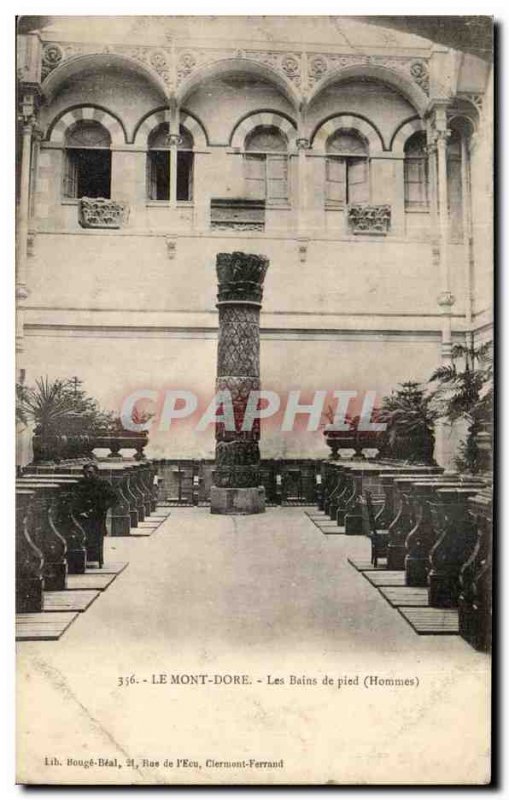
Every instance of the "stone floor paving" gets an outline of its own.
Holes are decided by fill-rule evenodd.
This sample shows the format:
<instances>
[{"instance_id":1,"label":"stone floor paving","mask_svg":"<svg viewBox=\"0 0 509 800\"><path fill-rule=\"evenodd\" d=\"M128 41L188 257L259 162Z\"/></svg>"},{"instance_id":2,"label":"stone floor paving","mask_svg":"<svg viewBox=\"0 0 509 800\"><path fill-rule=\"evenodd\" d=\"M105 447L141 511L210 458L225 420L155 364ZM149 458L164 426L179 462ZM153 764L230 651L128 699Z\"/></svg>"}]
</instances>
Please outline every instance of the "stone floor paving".
<instances>
[{"instance_id":1,"label":"stone floor paving","mask_svg":"<svg viewBox=\"0 0 509 800\"><path fill-rule=\"evenodd\" d=\"M262 515L246 517L211 516L206 508L177 508L151 537L106 539L106 559L130 564L57 642L18 643L18 778L25 773L46 782L157 783L239 783L258 783L455 782L480 782L487 778L489 658L474 651L458 636L420 637L347 560L347 556L363 560L370 552L365 537L323 535L300 508L272 508ZM207 766L209 761L248 758L284 759L284 767L259 771ZM67 760L101 757L118 760L117 767L67 766ZM198 760L199 767L164 767L178 757ZM239 676L244 685L225 685L226 676ZM204 675L203 684L174 682ZM395 679L412 682L401 686L384 683ZM53 757L62 764L47 763Z\"/></svg>"}]
</instances>

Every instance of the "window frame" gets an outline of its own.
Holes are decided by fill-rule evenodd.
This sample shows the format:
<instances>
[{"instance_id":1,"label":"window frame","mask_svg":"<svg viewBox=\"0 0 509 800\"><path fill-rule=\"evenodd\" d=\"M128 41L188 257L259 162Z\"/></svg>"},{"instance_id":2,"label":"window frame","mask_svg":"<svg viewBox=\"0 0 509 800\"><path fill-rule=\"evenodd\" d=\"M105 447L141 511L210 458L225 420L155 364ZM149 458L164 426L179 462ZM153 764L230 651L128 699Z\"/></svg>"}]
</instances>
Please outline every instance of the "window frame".
<instances>
[{"instance_id":1,"label":"window frame","mask_svg":"<svg viewBox=\"0 0 509 800\"><path fill-rule=\"evenodd\" d=\"M426 136L424 131L418 131L410 136L405 145L405 149L403 163L403 194L404 208L406 213L429 213L431 204L430 189L430 177L429 160L427 154L416 156L408 155L407 150L408 144L418 133L426 145ZM412 163L422 165L423 167L424 180L409 180L409 167ZM423 190L424 196L424 200L409 200L409 186L420 186Z\"/></svg>"},{"instance_id":2,"label":"window frame","mask_svg":"<svg viewBox=\"0 0 509 800\"><path fill-rule=\"evenodd\" d=\"M370 164L371 160L369 156L344 155L339 153L327 153L325 161L325 202L326 208L332 208L343 209L353 204L362 203L369 203L371 196L371 173ZM344 199L340 200L329 197L329 186L332 182L328 175L328 170L330 162L340 163L344 165L345 186ZM350 178L352 165L361 163L364 163L366 168L366 179L363 183L366 187L367 198L363 200L355 200L350 197L350 187L353 185Z\"/></svg>"},{"instance_id":3,"label":"window frame","mask_svg":"<svg viewBox=\"0 0 509 800\"><path fill-rule=\"evenodd\" d=\"M172 201L171 194L171 178L172 162L171 155L175 149L169 145L165 146L151 147L149 144L150 136L156 134L159 128L169 123L160 123L151 133L147 141L146 160L145 204L151 206L170 205ZM192 146L187 146L181 147L179 144L176 149L176 166L177 173L175 185L175 196L174 200L177 206L193 206L194 200L195 162L194 141L192 136L184 126L180 126L180 134L190 140ZM168 153L168 194L166 198L159 199L151 197L149 192L150 184L149 169L150 153ZM179 175L179 160L182 164L183 159L179 159L179 155L185 153L190 153L191 155L187 178L188 188L188 199L178 199Z\"/></svg>"},{"instance_id":4,"label":"window frame","mask_svg":"<svg viewBox=\"0 0 509 800\"><path fill-rule=\"evenodd\" d=\"M82 197L100 197L106 199L111 199L112 189L112 148L111 137L108 130L99 123L95 123L104 131L104 139L109 141L108 146L79 145L67 143L67 136L73 136L77 130L91 121L87 120L80 120L72 127L71 131L67 130L62 151L61 190L61 203L73 205L77 204ZM88 194L79 194L79 177L76 164L71 165L71 153L87 152L106 153L109 161L107 168L109 175L109 185L108 192L96 195ZM68 193L67 184L69 173L72 167L76 174L71 178L75 184L74 194Z\"/></svg>"},{"instance_id":5,"label":"window frame","mask_svg":"<svg viewBox=\"0 0 509 800\"><path fill-rule=\"evenodd\" d=\"M289 153L284 151L278 152L274 151L270 152L264 151L244 151L243 155L244 171L244 182L246 198L264 201L267 206L289 208L291 204L290 199L291 195L290 166ZM248 160L258 160L263 163L263 185L264 189L263 196L255 196L249 189L249 180L254 180L247 177L246 172L245 165ZM285 174L284 178L280 179L285 182L286 188L286 197L269 196L269 183L278 180L270 175L270 164L280 162L284 164Z\"/></svg>"}]
</instances>

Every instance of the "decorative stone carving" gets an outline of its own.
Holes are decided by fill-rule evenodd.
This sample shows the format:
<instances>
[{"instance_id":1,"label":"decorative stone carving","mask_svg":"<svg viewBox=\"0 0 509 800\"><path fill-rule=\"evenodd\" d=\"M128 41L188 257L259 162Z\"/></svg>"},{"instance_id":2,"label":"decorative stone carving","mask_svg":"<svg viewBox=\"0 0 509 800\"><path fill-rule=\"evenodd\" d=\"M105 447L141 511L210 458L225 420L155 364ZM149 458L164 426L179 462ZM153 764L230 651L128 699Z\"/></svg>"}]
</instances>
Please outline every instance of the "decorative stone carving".
<instances>
[{"instance_id":1,"label":"decorative stone carving","mask_svg":"<svg viewBox=\"0 0 509 800\"><path fill-rule=\"evenodd\" d=\"M469 101L475 108L480 115L482 113L484 96L478 93L464 92L459 92L458 95L459 98Z\"/></svg>"},{"instance_id":2,"label":"decorative stone carving","mask_svg":"<svg viewBox=\"0 0 509 800\"><path fill-rule=\"evenodd\" d=\"M317 81L327 72L328 68L328 62L324 56L316 56L311 59L309 67L309 76L310 82Z\"/></svg>"},{"instance_id":3,"label":"decorative stone carving","mask_svg":"<svg viewBox=\"0 0 509 800\"><path fill-rule=\"evenodd\" d=\"M169 237L165 237L165 241L167 250L167 253L169 260L174 260L176 253L176 241Z\"/></svg>"},{"instance_id":4,"label":"decorative stone carving","mask_svg":"<svg viewBox=\"0 0 509 800\"><path fill-rule=\"evenodd\" d=\"M366 234L383 235L387 234L390 228L391 218L391 206L386 204L382 205L360 204L353 204L348 207L348 220L351 231L355 234Z\"/></svg>"},{"instance_id":5,"label":"decorative stone carving","mask_svg":"<svg viewBox=\"0 0 509 800\"><path fill-rule=\"evenodd\" d=\"M257 200L221 198L211 198L211 229L216 230L226 230L263 231L265 224L265 202Z\"/></svg>"},{"instance_id":6,"label":"decorative stone carving","mask_svg":"<svg viewBox=\"0 0 509 800\"><path fill-rule=\"evenodd\" d=\"M429 78L427 64L425 60L404 56L396 57L354 55L345 55L330 53L319 53L310 58L308 70L308 82L311 86L319 81L330 71L354 66L371 64L385 67L401 73L410 78L427 94L429 93Z\"/></svg>"},{"instance_id":7,"label":"decorative stone carving","mask_svg":"<svg viewBox=\"0 0 509 800\"><path fill-rule=\"evenodd\" d=\"M41 74L43 79L55 68L60 64L64 56L62 49L57 43L48 43L44 48L42 52L42 63Z\"/></svg>"},{"instance_id":8,"label":"decorative stone carving","mask_svg":"<svg viewBox=\"0 0 509 800\"><path fill-rule=\"evenodd\" d=\"M171 147L175 147L179 146L182 142L182 137L180 134L176 133L169 133L167 138L168 144Z\"/></svg>"},{"instance_id":9,"label":"decorative stone carving","mask_svg":"<svg viewBox=\"0 0 509 800\"><path fill-rule=\"evenodd\" d=\"M52 41L44 47L42 59L42 75L45 79L57 66L65 61L78 56L108 53L126 56L142 63L161 78L168 88L172 88L173 84L171 69L171 52L160 47L142 46L134 46L115 44L108 44L101 48L95 43L70 43L61 45Z\"/></svg>"},{"instance_id":10,"label":"decorative stone carving","mask_svg":"<svg viewBox=\"0 0 509 800\"><path fill-rule=\"evenodd\" d=\"M415 82L422 88L425 93L429 94L429 76L427 67L424 61L414 61L410 66L410 73Z\"/></svg>"},{"instance_id":11,"label":"decorative stone carving","mask_svg":"<svg viewBox=\"0 0 509 800\"><path fill-rule=\"evenodd\" d=\"M296 80L300 72L300 65L299 61L296 56L292 55L285 55L281 60L281 67L282 69L290 80Z\"/></svg>"},{"instance_id":12,"label":"decorative stone carving","mask_svg":"<svg viewBox=\"0 0 509 800\"><path fill-rule=\"evenodd\" d=\"M192 52L183 52L179 57L177 64L177 75L179 80L181 80L191 73L196 65L196 58Z\"/></svg>"},{"instance_id":13,"label":"decorative stone carving","mask_svg":"<svg viewBox=\"0 0 509 800\"><path fill-rule=\"evenodd\" d=\"M79 212L79 222L82 227L87 228L109 228L118 229L127 223L129 210L127 203L103 198L87 198L85 197L80 199L78 208Z\"/></svg>"},{"instance_id":14,"label":"decorative stone carving","mask_svg":"<svg viewBox=\"0 0 509 800\"><path fill-rule=\"evenodd\" d=\"M438 297L437 301L439 306L443 307L445 309L450 308L454 305L455 301L455 297L452 293L448 291L443 291Z\"/></svg>"},{"instance_id":15,"label":"decorative stone carving","mask_svg":"<svg viewBox=\"0 0 509 800\"><path fill-rule=\"evenodd\" d=\"M253 489L251 501L248 494L244 495L242 502L247 504L247 514L252 501L253 507L251 512L265 510L260 505L259 443L260 433L259 423L246 432L241 429L250 392L260 389L259 370L259 319L263 290L263 282L269 263L264 256L236 252L218 254L216 260L218 283L219 332L216 392L230 391L235 424L229 428L221 422L216 425L216 466L214 483L217 490ZM213 512L228 513L220 507L226 496L221 491L214 493L214 488L211 495Z\"/></svg>"},{"instance_id":16,"label":"decorative stone carving","mask_svg":"<svg viewBox=\"0 0 509 800\"><path fill-rule=\"evenodd\" d=\"M30 233L27 237L27 257L31 258L34 257L35 251L35 246L36 234L34 233Z\"/></svg>"},{"instance_id":17,"label":"decorative stone carving","mask_svg":"<svg viewBox=\"0 0 509 800\"><path fill-rule=\"evenodd\" d=\"M308 248L309 244L309 239L305 238L298 239L298 244L299 260L301 263L305 263L307 259Z\"/></svg>"},{"instance_id":18,"label":"decorative stone carving","mask_svg":"<svg viewBox=\"0 0 509 800\"><path fill-rule=\"evenodd\" d=\"M213 230L232 231L230 230L239 231L264 231L265 227L263 223L250 223L232 222L228 223L224 222L211 222L211 229Z\"/></svg>"}]
</instances>

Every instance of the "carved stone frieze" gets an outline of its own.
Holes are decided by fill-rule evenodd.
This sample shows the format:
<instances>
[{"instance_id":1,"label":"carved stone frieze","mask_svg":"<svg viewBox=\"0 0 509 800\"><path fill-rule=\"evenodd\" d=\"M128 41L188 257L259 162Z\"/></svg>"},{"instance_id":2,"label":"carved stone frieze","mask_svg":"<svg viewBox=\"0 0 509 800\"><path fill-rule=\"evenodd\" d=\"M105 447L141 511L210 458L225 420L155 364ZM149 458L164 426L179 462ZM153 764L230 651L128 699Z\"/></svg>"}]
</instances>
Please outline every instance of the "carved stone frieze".
<instances>
[{"instance_id":1,"label":"carved stone frieze","mask_svg":"<svg viewBox=\"0 0 509 800\"><path fill-rule=\"evenodd\" d=\"M211 221L211 230L234 231L264 231L264 223L251 223L231 221L229 222L221 222Z\"/></svg>"},{"instance_id":2,"label":"carved stone frieze","mask_svg":"<svg viewBox=\"0 0 509 800\"><path fill-rule=\"evenodd\" d=\"M215 230L256 231L263 231L265 224L265 205L264 201L253 201L245 199L215 198L211 198L211 229Z\"/></svg>"},{"instance_id":3,"label":"carved stone frieze","mask_svg":"<svg viewBox=\"0 0 509 800\"><path fill-rule=\"evenodd\" d=\"M177 48L177 83L180 83L197 68L228 58L244 59L264 64L281 73L296 86L301 86L302 70L302 53L296 53L280 52L272 50L242 49L221 50L204 48L182 49Z\"/></svg>"},{"instance_id":4,"label":"carved stone frieze","mask_svg":"<svg viewBox=\"0 0 509 800\"><path fill-rule=\"evenodd\" d=\"M117 229L125 225L128 219L129 209L127 203L103 198L90 198L84 197L79 200L78 211L79 209L79 222L82 227L87 228L108 228Z\"/></svg>"},{"instance_id":5,"label":"carved stone frieze","mask_svg":"<svg viewBox=\"0 0 509 800\"><path fill-rule=\"evenodd\" d=\"M413 80L427 95L429 92L429 76L426 60L406 56L396 57L357 55L345 55L329 53L321 53L308 56L308 85L312 86L318 82L330 71L360 65L379 65L403 74Z\"/></svg>"},{"instance_id":6,"label":"carved stone frieze","mask_svg":"<svg viewBox=\"0 0 509 800\"><path fill-rule=\"evenodd\" d=\"M171 51L165 48L149 46L134 46L114 44L99 46L95 43L73 43L61 44L53 42L47 42L43 49L42 60L42 75L45 79L57 66L70 59L80 56L110 53L125 56L142 63L161 78L168 88L172 88L171 59Z\"/></svg>"},{"instance_id":7,"label":"carved stone frieze","mask_svg":"<svg viewBox=\"0 0 509 800\"><path fill-rule=\"evenodd\" d=\"M376 234L381 235L389 232L391 220L391 206L386 204L381 205L365 204L353 204L348 207L348 221L351 231L355 234Z\"/></svg>"},{"instance_id":8,"label":"carved stone frieze","mask_svg":"<svg viewBox=\"0 0 509 800\"><path fill-rule=\"evenodd\" d=\"M288 52L271 49L208 47L175 47L175 61L173 62L171 41L167 47L112 44L102 46L92 43L69 43L47 42L42 50L42 73L44 78L61 63L73 57L91 54L108 53L124 55L142 63L158 75L169 89L173 89L199 68L226 59L242 59L266 65L278 72L297 88L305 89L311 87L323 78L329 71L359 65L381 65L404 74L416 83L425 93L429 93L429 77L426 59L407 56L373 56L353 54Z\"/></svg>"}]
</instances>

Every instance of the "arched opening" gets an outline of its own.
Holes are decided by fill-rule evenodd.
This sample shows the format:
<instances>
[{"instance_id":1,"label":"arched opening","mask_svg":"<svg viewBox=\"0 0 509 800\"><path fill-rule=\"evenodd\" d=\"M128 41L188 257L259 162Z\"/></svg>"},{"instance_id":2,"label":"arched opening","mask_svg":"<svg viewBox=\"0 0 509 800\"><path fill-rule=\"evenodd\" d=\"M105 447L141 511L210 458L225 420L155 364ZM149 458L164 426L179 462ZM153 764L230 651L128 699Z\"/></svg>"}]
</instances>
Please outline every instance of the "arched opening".
<instances>
[{"instance_id":1,"label":"arched opening","mask_svg":"<svg viewBox=\"0 0 509 800\"><path fill-rule=\"evenodd\" d=\"M460 238L463 233L463 210L462 161L461 133L457 130L453 129L447 143L447 189L450 231L452 238Z\"/></svg>"},{"instance_id":2,"label":"arched opening","mask_svg":"<svg viewBox=\"0 0 509 800\"><path fill-rule=\"evenodd\" d=\"M286 138L280 130L273 126L259 126L246 137L244 149L245 184L248 198L265 200L269 203L287 202L289 198L288 173L288 143Z\"/></svg>"},{"instance_id":3,"label":"arched opening","mask_svg":"<svg viewBox=\"0 0 509 800\"><path fill-rule=\"evenodd\" d=\"M169 126L168 122L163 122L152 131L148 138L147 163L147 198L152 201L170 201L170 176L172 167L171 158L171 148L169 142ZM177 146L176 161L176 201L191 201L193 197L193 177L194 159L193 148L194 144L192 136L184 127L180 125L180 141Z\"/></svg>"},{"instance_id":4,"label":"arched opening","mask_svg":"<svg viewBox=\"0 0 509 800\"><path fill-rule=\"evenodd\" d=\"M369 153L367 143L356 131L340 130L330 136L326 144L326 201L327 205L340 207L352 203L369 202Z\"/></svg>"},{"instance_id":5,"label":"arched opening","mask_svg":"<svg viewBox=\"0 0 509 800\"><path fill-rule=\"evenodd\" d=\"M417 131L407 139L404 149L404 170L405 210L427 210L429 205L429 180L428 159L426 149L426 135L424 131Z\"/></svg>"},{"instance_id":6,"label":"arched opening","mask_svg":"<svg viewBox=\"0 0 509 800\"><path fill-rule=\"evenodd\" d=\"M67 198L96 197L110 198L111 186L111 135L99 122L92 120L81 120L66 131L64 155L65 160L63 186L63 196Z\"/></svg>"}]
</instances>

